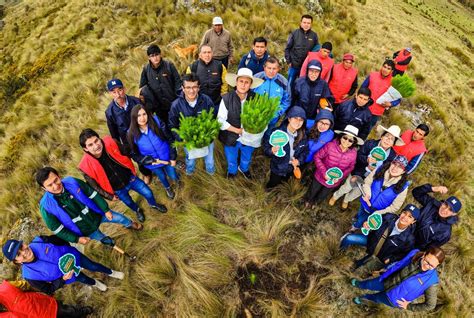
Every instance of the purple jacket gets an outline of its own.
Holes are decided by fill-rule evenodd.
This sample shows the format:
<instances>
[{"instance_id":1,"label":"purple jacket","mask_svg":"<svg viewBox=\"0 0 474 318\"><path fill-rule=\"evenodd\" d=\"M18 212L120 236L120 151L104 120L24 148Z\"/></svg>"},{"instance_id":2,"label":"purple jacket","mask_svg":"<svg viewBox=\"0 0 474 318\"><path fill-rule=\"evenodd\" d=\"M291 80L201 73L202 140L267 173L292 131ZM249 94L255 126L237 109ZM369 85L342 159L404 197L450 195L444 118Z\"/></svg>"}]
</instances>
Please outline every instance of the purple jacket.
<instances>
[{"instance_id":1,"label":"purple jacket","mask_svg":"<svg viewBox=\"0 0 474 318\"><path fill-rule=\"evenodd\" d=\"M315 154L314 161L316 168L314 176L317 181L328 188L334 188L340 185L343 181L355 167L357 155L357 150L354 148L342 153L338 139L334 139L333 141L329 142ZM333 167L337 167L342 170L344 176L332 185L327 185L326 182L325 175L327 170Z\"/></svg>"}]
</instances>

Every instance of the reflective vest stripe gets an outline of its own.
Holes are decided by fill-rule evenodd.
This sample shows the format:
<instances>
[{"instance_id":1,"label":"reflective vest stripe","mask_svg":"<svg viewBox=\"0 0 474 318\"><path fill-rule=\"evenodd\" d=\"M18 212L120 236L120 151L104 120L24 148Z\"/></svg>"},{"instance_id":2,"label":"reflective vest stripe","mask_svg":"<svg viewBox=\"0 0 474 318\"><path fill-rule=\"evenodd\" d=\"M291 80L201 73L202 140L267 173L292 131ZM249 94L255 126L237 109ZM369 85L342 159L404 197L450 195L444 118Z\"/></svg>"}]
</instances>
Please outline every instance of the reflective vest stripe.
<instances>
[{"instance_id":1,"label":"reflective vest stripe","mask_svg":"<svg viewBox=\"0 0 474 318\"><path fill-rule=\"evenodd\" d=\"M61 224L54 232L53 230L53 234L58 234L63 228L64 230L64 225Z\"/></svg>"}]
</instances>

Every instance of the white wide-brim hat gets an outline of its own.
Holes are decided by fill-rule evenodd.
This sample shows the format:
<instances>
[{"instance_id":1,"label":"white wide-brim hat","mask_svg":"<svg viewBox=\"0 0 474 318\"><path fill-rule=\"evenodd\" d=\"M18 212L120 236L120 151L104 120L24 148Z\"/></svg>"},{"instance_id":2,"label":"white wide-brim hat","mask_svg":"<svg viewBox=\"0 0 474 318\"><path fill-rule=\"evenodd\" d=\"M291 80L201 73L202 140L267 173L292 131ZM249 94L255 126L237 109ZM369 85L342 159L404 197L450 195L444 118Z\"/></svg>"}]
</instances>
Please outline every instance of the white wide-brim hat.
<instances>
[{"instance_id":1,"label":"white wide-brim hat","mask_svg":"<svg viewBox=\"0 0 474 318\"><path fill-rule=\"evenodd\" d=\"M261 85L264 81L263 79L257 78L253 76L253 71L247 68L242 68L238 70L237 74L231 73L227 73L225 77L227 84L233 87L237 86L236 85L236 82L239 77L246 77L251 79L252 80L251 89L255 88Z\"/></svg>"},{"instance_id":2,"label":"white wide-brim hat","mask_svg":"<svg viewBox=\"0 0 474 318\"><path fill-rule=\"evenodd\" d=\"M387 132L394 136L396 138L395 145L400 146L406 145L405 144L403 140L402 140L400 135L401 131L400 127L396 125L393 125L388 128L388 129L382 126L383 125L378 125L377 128L377 132L380 134L384 133L382 132Z\"/></svg>"},{"instance_id":3,"label":"white wide-brim hat","mask_svg":"<svg viewBox=\"0 0 474 318\"><path fill-rule=\"evenodd\" d=\"M334 132L338 134L350 135L356 139L358 145L363 145L364 143L364 141L360 138L358 137L359 129L356 127L351 125L347 125L344 129L343 131L339 130L335 130Z\"/></svg>"}]
</instances>

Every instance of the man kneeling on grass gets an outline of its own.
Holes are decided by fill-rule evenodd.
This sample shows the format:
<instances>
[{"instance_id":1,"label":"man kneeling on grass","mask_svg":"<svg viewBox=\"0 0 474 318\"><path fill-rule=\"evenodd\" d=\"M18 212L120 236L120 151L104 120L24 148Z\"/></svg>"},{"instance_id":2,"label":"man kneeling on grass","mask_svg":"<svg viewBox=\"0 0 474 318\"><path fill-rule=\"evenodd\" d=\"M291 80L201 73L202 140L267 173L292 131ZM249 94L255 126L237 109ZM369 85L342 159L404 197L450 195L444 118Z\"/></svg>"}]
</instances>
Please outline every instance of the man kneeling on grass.
<instances>
[{"instance_id":1,"label":"man kneeling on grass","mask_svg":"<svg viewBox=\"0 0 474 318\"><path fill-rule=\"evenodd\" d=\"M3 247L3 253L5 258L21 266L22 272L22 277L34 288L47 294L53 294L56 290L76 281L93 286L102 291L107 291L107 286L98 280L91 278L83 273L81 269L86 269L93 272L99 272L104 273L111 277L116 278L120 280L124 278L124 273L119 271L115 271L91 260L64 241L55 236L39 236L34 238L30 244L26 244L22 241L14 240L8 240ZM66 269L60 265L65 256L72 264L66 273L62 272Z\"/></svg>"}]
</instances>

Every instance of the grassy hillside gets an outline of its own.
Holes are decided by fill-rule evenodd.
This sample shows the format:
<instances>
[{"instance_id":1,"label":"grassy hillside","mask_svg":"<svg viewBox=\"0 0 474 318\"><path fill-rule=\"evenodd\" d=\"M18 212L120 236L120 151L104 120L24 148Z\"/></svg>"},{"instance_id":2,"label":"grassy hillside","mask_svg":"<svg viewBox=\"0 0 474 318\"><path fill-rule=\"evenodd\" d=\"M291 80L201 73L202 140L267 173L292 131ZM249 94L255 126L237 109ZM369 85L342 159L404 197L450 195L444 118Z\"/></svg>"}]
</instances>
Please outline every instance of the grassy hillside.
<instances>
[{"instance_id":1,"label":"grassy hillside","mask_svg":"<svg viewBox=\"0 0 474 318\"><path fill-rule=\"evenodd\" d=\"M247 316L291 317L386 315L406 315L402 312L377 306L355 307L350 302L357 292L348 285L351 260L363 254L358 248L344 253L338 251L339 238L348 226L358 204L352 204L345 214L324 204L316 211L303 211L299 204L305 189L294 181L269 194L264 191L269 163L260 150L255 153L252 169L257 180L249 183L240 178L231 182L224 179L225 161L220 143L216 154L217 176L213 177L198 173L192 179L184 177L184 187L178 191L176 201L169 202L157 181L153 187L156 196L170 208L170 212L162 216L146 209L145 231L136 234L114 226L103 227L119 244L140 257L134 265L95 242L86 246L86 254L113 268L126 272L125 280L104 279L110 289L104 294L76 285L66 287L58 293L58 298L94 305L97 317L224 317ZM37 203L42 191L34 184L33 173L40 167L51 164L65 175L79 176L76 166L82 154L78 141L79 132L86 127L94 128L103 135L107 133L104 112L110 98L105 90L105 83L112 77L121 77L131 95L136 93L142 65L147 61L145 50L150 43L158 43L162 48L164 57L173 61L181 72L192 60L179 60L170 44L176 43L182 46L199 43L215 12L223 17L226 27L233 32L236 57L248 52L253 38L262 34L269 39L269 51L281 59L287 34L297 26L301 14L308 12L302 1L221 1L217 4L193 1L130 1L37 1L23 1L5 9L1 33L4 42L0 72L0 203L4 210L0 213L1 235L5 238L18 219L28 217L41 223ZM380 1L327 0L318 7L307 3L311 10L323 10L313 26L322 41L332 40L336 58L348 51L355 52L361 80L369 72L379 68L384 57L405 46L414 47L414 61L407 72L417 80L418 89L416 95L389 113L383 124L395 123L404 128L412 128L411 119L427 121L433 129L427 141L430 152L413 178L416 185L426 182L445 185L465 202L460 224L455 227L453 238L446 248L449 255L441 270L441 289L433 316L469 316L473 308L472 260L473 220L472 216L473 162L471 153L473 130L473 12L455 1L427 0ZM133 217L121 203L113 207Z\"/></svg>"}]
</instances>

